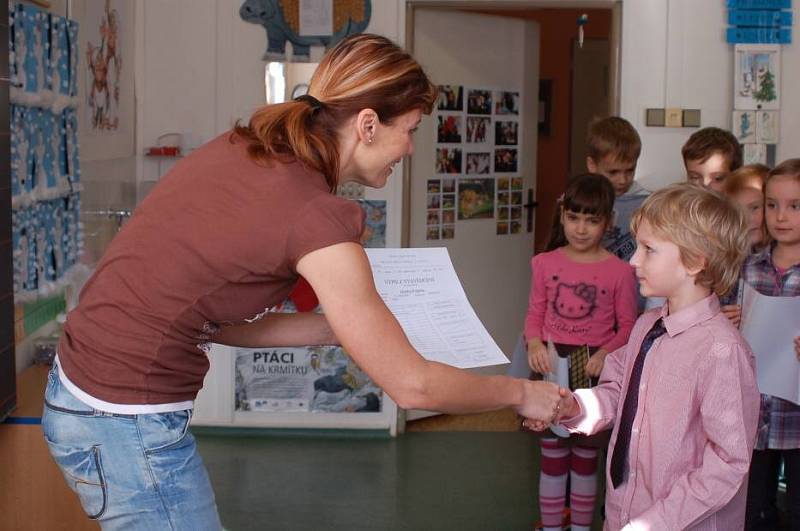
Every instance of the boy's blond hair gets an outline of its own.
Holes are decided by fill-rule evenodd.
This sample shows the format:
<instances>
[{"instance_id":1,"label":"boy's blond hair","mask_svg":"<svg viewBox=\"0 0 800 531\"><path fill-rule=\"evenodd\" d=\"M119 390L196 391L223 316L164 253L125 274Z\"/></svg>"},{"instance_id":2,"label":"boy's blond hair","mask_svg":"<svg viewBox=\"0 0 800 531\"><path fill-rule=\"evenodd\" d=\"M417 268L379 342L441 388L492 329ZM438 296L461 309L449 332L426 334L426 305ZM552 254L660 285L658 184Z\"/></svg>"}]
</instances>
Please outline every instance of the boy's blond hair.
<instances>
[{"instance_id":1,"label":"boy's blond hair","mask_svg":"<svg viewBox=\"0 0 800 531\"><path fill-rule=\"evenodd\" d=\"M626 163L635 163L639 158L641 151L641 139L635 128L625 119L613 116L593 121L590 125L587 136L588 155L597 163L610 155L614 161Z\"/></svg>"},{"instance_id":2,"label":"boy's blond hair","mask_svg":"<svg viewBox=\"0 0 800 531\"><path fill-rule=\"evenodd\" d=\"M672 242L679 248L681 261L687 267L702 267L695 280L696 284L709 288L720 297L727 294L737 282L741 267L749 251L750 246L745 216L739 208L722 195L694 184L684 182L672 185L651 194L634 214L631 220L631 231L636 234L641 223L646 219L657 238Z\"/></svg>"}]
</instances>

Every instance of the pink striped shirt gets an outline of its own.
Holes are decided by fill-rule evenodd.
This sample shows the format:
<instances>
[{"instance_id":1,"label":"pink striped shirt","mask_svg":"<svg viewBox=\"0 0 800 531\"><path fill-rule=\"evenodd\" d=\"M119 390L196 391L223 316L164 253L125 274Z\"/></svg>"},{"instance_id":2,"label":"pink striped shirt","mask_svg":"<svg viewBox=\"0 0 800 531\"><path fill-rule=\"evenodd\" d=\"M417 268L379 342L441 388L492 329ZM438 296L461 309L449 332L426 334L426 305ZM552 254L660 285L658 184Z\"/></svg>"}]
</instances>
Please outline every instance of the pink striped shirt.
<instances>
[{"instance_id":1,"label":"pink striped shirt","mask_svg":"<svg viewBox=\"0 0 800 531\"><path fill-rule=\"evenodd\" d=\"M755 381L753 353L740 334L720 312L717 295L712 295L672 315L667 315L667 304L642 315L635 324L628 344L607 356L598 387L574 392L582 411L579 415L562 421L571 431L590 434L613 426L607 461L606 529L647 530L739 530L744 526L748 471L755 438L760 396ZM630 439L628 477L616 490L612 486L609 468L617 438L618 424L632 366L645 335L659 317L663 317L667 333L656 340L646 358L639 390L639 401Z\"/></svg>"}]
</instances>

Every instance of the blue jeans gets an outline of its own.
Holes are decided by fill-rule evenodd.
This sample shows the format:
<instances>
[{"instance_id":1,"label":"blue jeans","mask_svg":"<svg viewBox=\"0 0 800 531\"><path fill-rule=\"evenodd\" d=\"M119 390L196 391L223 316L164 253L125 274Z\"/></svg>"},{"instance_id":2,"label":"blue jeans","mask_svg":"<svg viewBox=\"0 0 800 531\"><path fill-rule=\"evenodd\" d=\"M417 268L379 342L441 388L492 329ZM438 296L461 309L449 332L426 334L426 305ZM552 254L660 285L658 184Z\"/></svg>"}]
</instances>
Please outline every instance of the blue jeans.
<instances>
[{"instance_id":1,"label":"blue jeans","mask_svg":"<svg viewBox=\"0 0 800 531\"><path fill-rule=\"evenodd\" d=\"M99 521L104 530L128 529L139 530L220 530L221 526L209 478L197 450L194 438L188 430L192 410L165 413L130 415L114 414L95 410L78 399L60 383L56 366L49 372L42 423L42 429L51 454L72 490L79 496L82 506L89 518Z\"/></svg>"}]
</instances>

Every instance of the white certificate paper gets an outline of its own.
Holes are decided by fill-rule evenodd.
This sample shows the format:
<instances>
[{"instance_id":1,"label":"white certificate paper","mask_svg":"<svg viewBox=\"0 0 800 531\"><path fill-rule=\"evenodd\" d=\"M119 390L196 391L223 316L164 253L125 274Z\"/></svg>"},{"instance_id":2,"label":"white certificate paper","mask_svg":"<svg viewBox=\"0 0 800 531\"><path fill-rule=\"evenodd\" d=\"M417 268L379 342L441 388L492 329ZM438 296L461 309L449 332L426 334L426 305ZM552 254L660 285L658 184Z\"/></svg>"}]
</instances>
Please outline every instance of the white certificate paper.
<instances>
[{"instance_id":1,"label":"white certificate paper","mask_svg":"<svg viewBox=\"0 0 800 531\"><path fill-rule=\"evenodd\" d=\"M761 294L745 282L742 306L742 317L741 332L750 345L756 357L756 372L759 389L761 393L779 397L800 405L800 364L794 350L794 338L800 335L800 297L774 297Z\"/></svg>"},{"instance_id":2,"label":"white certificate paper","mask_svg":"<svg viewBox=\"0 0 800 531\"><path fill-rule=\"evenodd\" d=\"M461 368L470 368L509 363L507 359L478 318L468 301L445 248L414 248L392 249L370 248L365 250L370 261L377 290L390 310L399 322L412 345L426 359Z\"/></svg>"}]
</instances>

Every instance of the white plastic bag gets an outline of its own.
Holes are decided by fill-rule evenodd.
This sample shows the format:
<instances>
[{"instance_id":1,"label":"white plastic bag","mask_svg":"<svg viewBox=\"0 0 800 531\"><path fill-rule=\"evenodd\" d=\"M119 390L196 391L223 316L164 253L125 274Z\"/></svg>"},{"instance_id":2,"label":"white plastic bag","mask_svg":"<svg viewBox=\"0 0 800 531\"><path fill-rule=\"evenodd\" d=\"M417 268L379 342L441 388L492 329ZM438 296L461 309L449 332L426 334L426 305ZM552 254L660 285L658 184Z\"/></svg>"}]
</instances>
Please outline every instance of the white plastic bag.
<instances>
[{"instance_id":1,"label":"white plastic bag","mask_svg":"<svg viewBox=\"0 0 800 531\"><path fill-rule=\"evenodd\" d=\"M563 388L569 389L569 358L559 356L552 340L548 337L547 349L550 360L550 364L554 371L543 376L547 381L555 383ZM559 437L566 438L571 434L562 426L558 425L551 425L550 430Z\"/></svg>"}]
</instances>

